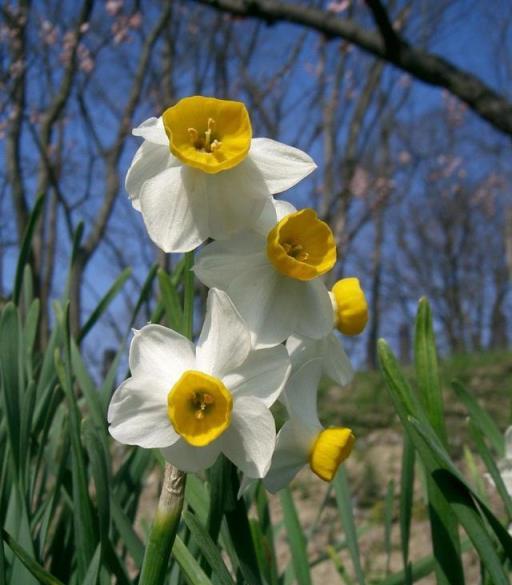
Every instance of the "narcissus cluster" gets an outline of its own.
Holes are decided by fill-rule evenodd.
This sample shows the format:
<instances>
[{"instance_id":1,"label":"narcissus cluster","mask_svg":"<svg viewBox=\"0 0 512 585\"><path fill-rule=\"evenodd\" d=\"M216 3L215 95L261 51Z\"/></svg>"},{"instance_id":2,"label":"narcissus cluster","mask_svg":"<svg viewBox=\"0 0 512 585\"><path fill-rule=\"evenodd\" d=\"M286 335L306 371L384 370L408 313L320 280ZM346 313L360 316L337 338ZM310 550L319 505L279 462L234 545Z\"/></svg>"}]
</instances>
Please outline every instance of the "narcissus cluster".
<instances>
[{"instance_id":1,"label":"narcissus cluster","mask_svg":"<svg viewBox=\"0 0 512 585\"><path fill-rule=\"evenodd\" d=\"M338 336L361 334L369 317L366 300L357 278L340 279L329 292L323 279L336 265L337 247L332 231L313 209L299 209L272 196L297 184L317 167L310 157L298 149L264 138L253 138L250 117L243 103L196 96L183 99L156 118L148 119L132 132L145 140L136 152L125 180L133 208L140 212L152 241L165 252L190 252L212 238L198 253L194 269L196 277L210 289L204 323L196 344L174 331L153 323L134 333L129 358L131 375L114 393L108 412L111 434L122 443L160 449L165 459L186 473L208 469L222 452L244 473L246 479L261 478L271 492L284 487L304 465L325 481L330 481L353 448L355 438L349 427L324 428L317 414L317 390L322 377L342 387L350 382L354 372ZM288 418L276 436L275 420L269 408L278 400L285 406Z\"/></svg>"}]
</instances>

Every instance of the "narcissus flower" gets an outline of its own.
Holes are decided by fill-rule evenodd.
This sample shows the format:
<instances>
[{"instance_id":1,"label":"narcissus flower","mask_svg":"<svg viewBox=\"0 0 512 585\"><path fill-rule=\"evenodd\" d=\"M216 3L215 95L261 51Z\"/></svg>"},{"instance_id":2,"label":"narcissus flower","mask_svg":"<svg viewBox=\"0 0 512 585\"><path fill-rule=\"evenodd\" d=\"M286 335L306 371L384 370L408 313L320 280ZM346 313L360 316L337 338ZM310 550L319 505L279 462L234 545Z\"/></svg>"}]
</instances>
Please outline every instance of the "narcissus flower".
<instances>
[{"instance_id":1,"label":"narcissus flower","mask_svg":"<svg viewBox=\"0 0 512 585\"><path fill-rule=\"evenodd\" d=\"M132 377L124 381L114 393L108 410L109 431L114 438L123 443L150 448L160 448L165 459L183 471L194 472L212 466L221 451L249 477L262 477L268 469L275 443L275 424L269 408L278 397L289 375L290 363L284 346L256 351L252 349L250 334L244 322L225 293L214 289L209 294L205 321L196 348L189 340L174 331L159 325L148 325L136 332L131 345L129 360Z\"/></svg>"},{"instance_id":2,"label":"narcissus flower","mask_svg":"<svg viewBox=\"0 0 512 585\"><path fill-rule=\"evenodd\" d=\"M363 331L368 321L368 306L364 292L360 285L359 279L352 277L340 279L333 287L331 292L335 311L336 326L341 333L350 336L358 335Z\"/></svg>"},{"instance_id":3,"label":"narcissus flower","mask_svg":"<svg viewBox=\"0 0 512 585\"><path fill-rule=\"evenodd\" d=\"M321 276L332 268L336 260L336 248L333 235L328 225L319 219L312 209L297 211L291 204L277 203L271 209L267 207L252 231L240 234L228 240L211 243L199 253L194 269L197 276L207 286L220 288L227 292L251 330L256 347L268 347L280 343L293 334L320 340L332 330L333 320L331 300Z\"/></svg>"},{"instance_id":4,"label":"narcissus flower","mask_svg":"<svg viewBox=\"0 0 512 585\"><path fill-rule=\"evenodd\" d=\"M320 360L316 359L305 363L291 376L280 399L286 406L290 418L278 433L276 447L270 469L263 481L266 488L273 493L287 486L296 474L306 465L319 477L325 481L332 481L340 465L351 453L355 440L351 429L344 427L324 428L318 419L317 410L317 390L322 368Z\"/></svg>"},{"instance_id":5,"label":"narcissus flower","mask_svg":"<svg viewBox=\"0 0 512 585\"><path fill-rule=\"evenodd\" d=\"M150 118L133 131L134 135L143 137L145 141L137 151L126 176L126 187L134 207L141 212L150 236L156 245L166 252L184 252L194 249L208 238L224 239L253 225L271 195L289 189L314 170L316 166L312 159L300 150L269 139L252 137L251 123L245 106L240 102L221 100L209 97L193 96L181 100L174 106L168 108L160 118Z\"/></svg>"},{"instance_id":6,"label":"narcissus flower","mask_svg":"<svg viewBox=\"0 0 512 585\"><path fill-rule=\"evenodd\" d=\"M353 377L354 373L351 363L345 351L341 342L333 330L328 335L318 340L292 335L286 340L286 347L290 356L293 370L295 370L308 361L319 358L322 370L322 375L339 386L344 386L350 383Z\"/></svg>"}]
</instances>

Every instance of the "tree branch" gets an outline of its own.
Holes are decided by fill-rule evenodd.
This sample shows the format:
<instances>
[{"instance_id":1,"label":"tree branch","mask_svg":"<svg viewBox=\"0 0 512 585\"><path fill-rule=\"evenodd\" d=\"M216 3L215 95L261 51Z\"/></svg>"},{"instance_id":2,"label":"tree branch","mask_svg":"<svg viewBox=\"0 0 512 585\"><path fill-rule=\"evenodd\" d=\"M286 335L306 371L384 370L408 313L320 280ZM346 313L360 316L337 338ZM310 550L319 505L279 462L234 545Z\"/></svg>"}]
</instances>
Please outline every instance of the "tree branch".
<instances>
[{"instance_id":1,"label":"tree branch","mask_svg":"<svg viewBox=\"0 0 512 585\"><path fill-rule=\"evenodd\" d=\"M321 33L331 38L343 38L369 53L392 64L416 78L428 84L444 88L465 103L477 114L497 129L512 137L512 103L485 84L478 77L459 68L443 58L413 46L399 36L398 50L389 48L389 43L382 39L383 15L387 17L385 9L381 6L381 12L374 0L369 2L375 19L378 15L381 33L370 32L351 21L335 17L332 13L315 8L272 0L193 0L199 3L234 15L259 18L270 24L278 22L289 22L303 26ZM396 32L389 23L392 32Z\"/></svg>"}]
</instances>

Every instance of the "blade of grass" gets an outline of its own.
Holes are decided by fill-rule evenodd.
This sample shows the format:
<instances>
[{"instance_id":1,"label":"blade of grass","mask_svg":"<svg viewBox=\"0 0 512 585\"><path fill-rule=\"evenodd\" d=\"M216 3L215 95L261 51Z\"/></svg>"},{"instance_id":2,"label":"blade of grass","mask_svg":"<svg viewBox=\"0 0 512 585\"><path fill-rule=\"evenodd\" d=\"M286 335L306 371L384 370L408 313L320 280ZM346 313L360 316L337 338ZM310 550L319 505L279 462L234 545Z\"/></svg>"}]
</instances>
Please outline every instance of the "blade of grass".
<instances>
[{"instance_id":1,"label":"blade of grass","mask_svg":"<svg viewBox=\"0 0 512 585\"><path fill-rule=\"evenodd\" d=\"M105 295L101 299L89 317L81 328L76 340L79 345L92 329L101 316L103 315L108 308L110 304L118 294L121 289L129 277L131 276L132 270L131 268L125 268L121 274L116 279Z\"/></svg>"},{"instance_id":2,"label":"blade of grass","mask_svg":"<svg viewBox=\"0 0 512 585\"><path fill-rule=\"evenodd\" d=\"M348 549L350 553L355 575L359 585L365 585L365 577L362 569L359 546L358 542L353 513L353 507L346 472L343 464L339 469L333 481L339 515L345 534Z\"/></svg>"},{"instance_id":3,"label":"blade of grass","mask_svg":"<svg viewBox=\"0 0 512 585\"><path fill-rule=\"evenodd\" d=\"M290 490L286 488L279 492L280 501L283 512L284 521L288 542L290 549L295 576L299 585L311 585L312 583L308 561L307 546L303 531L300 523Z\"/></svg>"},{"instance_id":4,"label":"blade of grass","mask_svg":"<svg viewBox=\"0 0 512 585\"><path fill-rule=\"evenodd\" d=\"M495 462L485 442L484 436L479 428L471 418L469 428L471 436L483 461L493 480L497 490L501 498L506 510L509 522L512 522L512 499Z\"/></svg>"},{"instance_id":5,"label":"blade of grass","mask_svg":"<svg viewBox=\"0 0 512 585\"><path fill-rule=\"evenodd\" d=\"M436 576L438 585L464 585L464 574L462 566L459 535L455 516L436 483L432 481L431 477L427 475L427 486L434 555L436 559ZM381 339L378 343L379 362L396 411L406 432L411 432L410 415L416 418L428 426L426 414L403 375L394 356L386 342ZM430 468L432 467L432 456L427 452L422 452L421 457L423 464Z\"/></svg>"},{"instance_id":6,"label":"blade of grass","mask_svg":"<svg viewBox=\"0 0 512 585\"><path fill-rule=\"evenodd\" d=\"M481 408L475 399L464 387L460 382L454 381L451 386L455 392L457 397L465 406L473 422L480 430L482 434L490 440L494 448L500 457L504 457L504 437L490 415Z\"/></svg>"},{"instance_id":7,"label":"blade of grass","mask_svg":"<svg viewBox=\"0 0 512 585\"><path fill-rule=\"evenodd\" d=\"M402 456L401 475L400 506L400 524L401 546L404 569L405 570L409 563L409 549L413 502L414 494L414 485L415 451L411 440L408 434L404 434L404 439Z\"/></svg>"},{"instance_id":8,"label":"blade of grass","mask_svg":"<svg viewBox=\"0 0 512 585\"><path fill-rule=\"evenodd\" d=\"M29 262L30 257L33 234L42 211L44 203L44 195L40 195L36 200L29 217L28 222L23 237L18 258L15 275L13 292L12 297L15 304L19 304L19 301L25 265Z\"/></svg>"},{"instance_id":9,"label":"blade of grass","mask_svg":"<svg viewBox=\"0 0 512 585\"><path fill-rule=\"evenodd\" d=\"M221 553L209 534L206 528L202 525L194 514L187 511L183 515L184 520L200 550L212 570L215 577L215 582L221 585L234 585L234 582L222 559Z\"/></svg>"},{"instance_id":10,"label":"blade of grass","mask_svg":"<svg viewBox=\"0 0 512 585\"><path fill-rule=\"evenodd\" d=\"M193 557L180 537L176 536L172 552L173 556L179 565L184 576L189 585L212 585L212 583L201 568L199 564Z\"/></svg>"},{"instance_id":11,"label":"blade of grass","mask_svg":"<svg viewBox=\"0 0 512 585\"><path fill-rule=\"evenodd\" d=\"M2 537L3 539L31 574L43 585L64 585L61 581L48 572L28 554L26 550L22 547L2 528Z\"/></svg>"}]
</instances>

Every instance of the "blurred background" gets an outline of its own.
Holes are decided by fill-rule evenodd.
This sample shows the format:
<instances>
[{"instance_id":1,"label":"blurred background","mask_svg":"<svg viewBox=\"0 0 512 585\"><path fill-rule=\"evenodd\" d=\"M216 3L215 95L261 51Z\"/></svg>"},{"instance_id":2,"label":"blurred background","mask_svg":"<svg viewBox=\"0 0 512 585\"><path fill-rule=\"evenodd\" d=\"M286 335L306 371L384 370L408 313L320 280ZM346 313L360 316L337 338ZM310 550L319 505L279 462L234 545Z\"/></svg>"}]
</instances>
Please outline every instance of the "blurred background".
<instances>
[{"instance_id":1,"label":"blurred background","mask_svg":"<svg viewBox=\"0 0 512 585\"><path fill-rule=\"evenodd\" d=\"M512 312L509 278L512 265L511 135L512 124L512 4L507 0L391 0L386 3L358 0L316 0L288 3L292 11L275 11L276 2L156 0L4 0L0 4L0 290L3 301L10 297L17 254L36 195L45 193L44 209L33 242L31 257L36 290L42 301L41 345L48 339L51 301L63 293L74 233L83 221L83 232L71 278L72 327L75 332L121 272L131 267L119 295L81 348L98 379L121 341L126 340L129 316L148 271L156 263L168 269L177 259L161 254L148 239L140 214L132 209L123 186L125 173L139 142L130 129L188 95L200 94L245 101L251 115L255 136L267 136L306 150L319 165L316 173L282 196L299 206L314 206L334 229L340 252L335 277L358 275L369 299L371 320L364 335L346 343L358 369L374 368L377 337L386 337L405 363L410 360L413 317L419 297L426 294L432 303L440 352L446 356L507 349L512 332ZM154 305L149 299L138 316L139 326L148 320Z\"/></svg>"}]
</instances>

